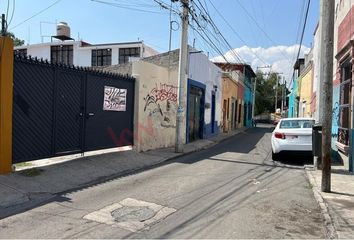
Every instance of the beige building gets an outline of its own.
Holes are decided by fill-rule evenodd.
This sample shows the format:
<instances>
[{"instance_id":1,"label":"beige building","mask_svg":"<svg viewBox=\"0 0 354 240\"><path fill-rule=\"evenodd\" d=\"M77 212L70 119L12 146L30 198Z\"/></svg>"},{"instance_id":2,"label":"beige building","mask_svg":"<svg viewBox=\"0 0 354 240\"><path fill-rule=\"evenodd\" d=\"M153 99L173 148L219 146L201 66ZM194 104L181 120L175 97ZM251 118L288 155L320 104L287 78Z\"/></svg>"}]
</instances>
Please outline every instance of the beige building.
<instances>
[{"instance_id":1,"label":"beige building","mask_svg":"<svg viewBox=\"0 0 354 240\"><path fill-rule=\"evenodd\" d=\"M126 64L111 66L104 68L105 71L131 75L136 79L135 85L134 126L134 148L138 151L146 151L159 148L174 147L176 139L176 121L178 102L178 74L179 50L164 53L137 61L131 62ZM189 70L187 95L186 118L181 125L181 131L187 133L182 137L182 142L186 143L218 134L221 120L221 71L218 67L209 61L208 57L201 53L197 52L193 54L189 54Z\"/></svg>"},{"instance_id":2,"label":"beige building","mask_svg":"<svg viewBox=\"0 0 354 240\"><path fill-rule=\"evenodd\" d=\"M232 78L231 74L227 73L224 73L222 77L223 84L222 91L222 104L221 102L222 110L222 131L225 132L236 129L237 125L237 111L238 103L237 105L238 86L237 82Z\"/></svg>"}]
</instances>

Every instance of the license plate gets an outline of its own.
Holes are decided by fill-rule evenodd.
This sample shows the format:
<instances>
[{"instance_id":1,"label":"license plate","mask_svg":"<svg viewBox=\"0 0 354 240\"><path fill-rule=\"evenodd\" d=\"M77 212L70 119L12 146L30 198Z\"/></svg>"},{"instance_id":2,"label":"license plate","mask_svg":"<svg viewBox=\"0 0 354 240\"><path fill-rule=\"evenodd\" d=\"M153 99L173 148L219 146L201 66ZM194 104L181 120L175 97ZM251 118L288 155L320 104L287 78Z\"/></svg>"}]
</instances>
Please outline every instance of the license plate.
<instances>
[{"instance_id":1,"label":"license plate","mask_svg":"<svg viewBox=\"0 0 354 240\"><path fill-rule=\"evenodd\" d=\"M290 135L288 136L286 136L286 138L291 139L297 139L298 137L299 136Z\"/></svg>"}]
</instances>

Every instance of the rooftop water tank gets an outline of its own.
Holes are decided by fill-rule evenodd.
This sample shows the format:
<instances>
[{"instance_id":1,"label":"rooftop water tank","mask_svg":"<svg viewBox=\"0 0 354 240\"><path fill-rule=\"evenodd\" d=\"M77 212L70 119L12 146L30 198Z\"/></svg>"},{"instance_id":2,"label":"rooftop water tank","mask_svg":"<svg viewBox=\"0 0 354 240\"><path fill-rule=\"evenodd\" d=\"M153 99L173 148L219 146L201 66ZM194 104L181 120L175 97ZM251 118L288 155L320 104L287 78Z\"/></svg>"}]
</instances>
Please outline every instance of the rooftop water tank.
<instances>
[{"instance_id":1,"label":"rooftop water tank","mask_svg":"<svg viewBox=\"0 0 354 240\"><path fill-rule=\"evenodd\" d=\"M70 28L66 22L59 22L57 25L57 36L64 36L70 38Z\"/></svg>"}]
</instances>

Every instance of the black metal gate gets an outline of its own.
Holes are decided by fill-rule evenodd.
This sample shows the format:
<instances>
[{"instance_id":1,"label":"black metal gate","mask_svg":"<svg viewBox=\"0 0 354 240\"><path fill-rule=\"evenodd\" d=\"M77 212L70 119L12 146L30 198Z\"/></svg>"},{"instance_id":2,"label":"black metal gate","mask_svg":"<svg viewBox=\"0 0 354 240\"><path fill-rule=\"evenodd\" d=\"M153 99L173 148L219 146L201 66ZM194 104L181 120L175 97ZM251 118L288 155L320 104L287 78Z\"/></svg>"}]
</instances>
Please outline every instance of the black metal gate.
<instances>
[{"instance_id":1,"label":"black metal gate","mask_svg":"<svg viewBox=\"0 0 354 240\"><path fill-rule=\"evenodd\" d=\"M97 71L54 64L42 61L15 56L14 67L14 95L13 118L13 163L21 162L62 155L122 146L133 144L133 125L134 89L135 79L127 76L109 74Z\"/></svg>"}]
</instances>

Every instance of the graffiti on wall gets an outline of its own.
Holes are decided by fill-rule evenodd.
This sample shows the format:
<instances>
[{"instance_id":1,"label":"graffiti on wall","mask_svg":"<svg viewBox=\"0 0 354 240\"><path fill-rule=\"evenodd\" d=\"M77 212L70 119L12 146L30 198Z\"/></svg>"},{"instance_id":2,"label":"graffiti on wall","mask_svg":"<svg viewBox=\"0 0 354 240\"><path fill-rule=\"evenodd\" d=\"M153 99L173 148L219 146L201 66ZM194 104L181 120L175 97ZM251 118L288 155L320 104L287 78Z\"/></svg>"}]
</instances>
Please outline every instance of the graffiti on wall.
<instances>
[{"instance_id":1,"label":"graffiti on wall","mask_svg":"<svg viewBox=\"0 0 354 240\"><path fill-rule=\"evenodd\" d=\"M156 85L144 98L145 104L144 108L144 112L147 112L149 116L152 116L156 120L160 121L162 127L170 128L171 127L175 127L175 121L172 120L176 118L177 100L177 93L178 89L176 86L167 84L161 84L161 82L159 86Z\"/></svg>"},{"instance_id":2,"label":"graffiti on wall","mask_svg":"<svg viewBox=\"0 0 354 240\"><path fill-rule=\"evenodd\" d=\"M337 102L335 102L333 106L332 113L332 138L337 138L338 134L339 118L339 103Z\"/></svg>"}]
</instances>

